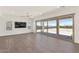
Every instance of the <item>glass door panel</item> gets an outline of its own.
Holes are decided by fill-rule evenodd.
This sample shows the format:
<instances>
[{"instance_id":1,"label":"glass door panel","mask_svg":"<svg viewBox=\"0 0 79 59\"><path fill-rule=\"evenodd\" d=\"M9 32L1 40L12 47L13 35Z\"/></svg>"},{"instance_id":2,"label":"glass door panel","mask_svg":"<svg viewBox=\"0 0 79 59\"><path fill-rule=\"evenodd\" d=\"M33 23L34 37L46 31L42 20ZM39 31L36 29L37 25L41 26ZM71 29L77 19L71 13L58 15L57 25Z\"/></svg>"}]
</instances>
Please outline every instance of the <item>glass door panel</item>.
<instances>
[{"instance_id":1,"label":"glass door panel","mask_svg":"<svg viewBox=\"0 0 79 59\"><path fill-rule=\"evenodd\" d=\"M56 34L57 32L57 24L56 20L49 20L48 23L48 33Z\"/></svg>"},{"instance_id":2,"label":"glass door panel","mask_svg":"<svg viewBox=\"0 0 79 59\"><path fill-rule=\"evenodd\" d=\"M73 22L72 18L67 18L65 19L60 19L59 22L59 34L62 35L72 36L73 32Z\"/></svg>"},{"instance_id":3,"label":"glass door panel","mask_svg":"<svg viewBox=\"0 0 79 59\"><path fill-rule=\"evenodd\" d=\"M39 22L36 22L36 30L37 32L41 32L42 30L42 26L41 21L37 21Z\"/></svg>"},{"instance_id":4,"label":"glass door panel","mask_svg":"<svg viewBox=\"0 0 79 59\"><path fill-rule=\"evenodd\" d=\"M44 21L44 32L47 32L47 21Z\"/></svg>"}]
</instances>

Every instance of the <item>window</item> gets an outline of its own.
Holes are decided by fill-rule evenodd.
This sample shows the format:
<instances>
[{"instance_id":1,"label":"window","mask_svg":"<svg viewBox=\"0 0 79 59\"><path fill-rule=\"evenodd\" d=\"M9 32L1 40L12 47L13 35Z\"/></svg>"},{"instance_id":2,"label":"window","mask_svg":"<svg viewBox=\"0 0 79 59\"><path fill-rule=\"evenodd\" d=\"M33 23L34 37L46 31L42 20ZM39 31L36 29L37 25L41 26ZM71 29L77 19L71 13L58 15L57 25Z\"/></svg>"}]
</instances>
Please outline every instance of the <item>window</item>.
<instances>
[{"instance_id":1,"label":"window","mask_svg":"<svg viewBox=\"0 0 79 59\"><path fill-rule=\"evenodd\" d=\"M49 20L48 23L48 33L56 34L57 32L57 24L56 20Z\"/></svg>"},{"instance_id":2,"label":"window","mask_svg":"<svg viewBox=\"0 0 79 59\"><path fill-rule=\"evenodd\" d=\"M72 20L73 22L72 18L66 18L64 19L60 19L59 22L59 34L62 35L72 36L73 32L73 24Z\"/></svg>"}]
</instances>

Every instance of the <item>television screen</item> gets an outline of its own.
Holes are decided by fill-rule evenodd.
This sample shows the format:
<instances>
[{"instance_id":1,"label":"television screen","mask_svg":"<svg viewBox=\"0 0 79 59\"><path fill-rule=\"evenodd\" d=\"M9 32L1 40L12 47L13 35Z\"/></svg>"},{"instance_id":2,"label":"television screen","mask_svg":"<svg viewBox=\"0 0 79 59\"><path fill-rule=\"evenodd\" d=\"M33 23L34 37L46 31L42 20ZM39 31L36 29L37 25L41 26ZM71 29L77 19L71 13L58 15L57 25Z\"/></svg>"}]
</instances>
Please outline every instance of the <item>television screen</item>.
<instances>
[{"instance_id":1,"label":"television screen","mask_svg":"<svg viewBox=\"0 0 79 59\"><path fill-rule=\"evenodd\" d=\"M26 22L15 22L15 28L26 28Z\"/></svg>"}]
</instances>

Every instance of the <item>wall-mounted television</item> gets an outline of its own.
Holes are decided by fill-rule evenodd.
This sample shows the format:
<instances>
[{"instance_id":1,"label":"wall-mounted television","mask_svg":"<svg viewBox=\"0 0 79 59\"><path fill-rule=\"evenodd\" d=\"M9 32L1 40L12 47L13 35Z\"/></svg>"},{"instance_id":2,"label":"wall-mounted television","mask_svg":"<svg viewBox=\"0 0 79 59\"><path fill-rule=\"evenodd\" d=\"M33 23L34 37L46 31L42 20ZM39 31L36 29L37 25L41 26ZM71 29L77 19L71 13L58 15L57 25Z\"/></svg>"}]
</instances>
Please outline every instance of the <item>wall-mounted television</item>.
<instances>
[{"instance_id":1,"label":"wall-mounted television","mask_svg":"<svg viewBox=\"0 0 79 59\"><path fill-rule=\"evenodd\" d=\"M26 22L15 22L15 28L26 28L26 24L27 26Z\"/></svg>"}]
</instances>

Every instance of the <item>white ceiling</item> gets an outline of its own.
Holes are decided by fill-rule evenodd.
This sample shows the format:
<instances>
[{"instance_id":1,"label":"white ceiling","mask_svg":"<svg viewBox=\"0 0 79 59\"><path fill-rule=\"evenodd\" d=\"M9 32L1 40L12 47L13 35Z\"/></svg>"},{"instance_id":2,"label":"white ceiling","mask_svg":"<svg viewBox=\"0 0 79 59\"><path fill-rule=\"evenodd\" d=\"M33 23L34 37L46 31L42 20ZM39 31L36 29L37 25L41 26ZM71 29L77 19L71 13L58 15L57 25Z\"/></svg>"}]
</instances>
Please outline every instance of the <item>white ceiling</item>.
<instances>
[{"instance_id":1,"label":"white ceiling","mask_svg":"<svg viewBox=\"0 0 79 59\"><path fill-rule=\"evenodd\" d=\"M19 16L26 16L28 14L32 16L33 17L37 16L49 11L54 10L59 7L53 6L0 6L0 13L7 15L10 14L8 15Z\"/></svg>"}]
</instances>

